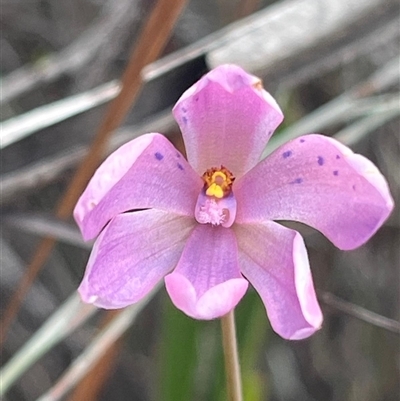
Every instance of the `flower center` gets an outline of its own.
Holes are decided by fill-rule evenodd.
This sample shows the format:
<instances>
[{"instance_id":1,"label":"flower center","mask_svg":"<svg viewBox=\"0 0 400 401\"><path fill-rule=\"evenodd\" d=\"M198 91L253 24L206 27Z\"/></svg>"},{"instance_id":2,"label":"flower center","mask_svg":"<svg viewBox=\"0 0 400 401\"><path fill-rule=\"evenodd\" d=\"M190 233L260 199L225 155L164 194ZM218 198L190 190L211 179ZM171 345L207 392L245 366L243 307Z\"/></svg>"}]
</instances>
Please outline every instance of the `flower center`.
<instances>
[{"instance_id":1,"label":"flower center","mask_svg":"<svg viewBox=\"0 0 400 401\"><path fill-rule=\"evenodd\" d=\"M202 177L205 184L206 190L206 195L215 197L220 199L230 194L232 185L235 178L231 172L222 165L219 169L214 167L209 169L204 173Z\"/></svg>"},{"instance_id":2,"label":"flower center","mask_svg":"<svg viewBox=\"0 0 400 401\"><path fill-rule=\"evenodd\" d=\"M195 219L201 224L221 225L224 227L229 227L233 224L236 214L236 200L232 191L232 185L235 179L233 175L228 169L223 166L219 168L214 167L209 169L203 174L202 178L204 182L204 186L198 197L195 210Z\"/></svg>"}]
</instances>

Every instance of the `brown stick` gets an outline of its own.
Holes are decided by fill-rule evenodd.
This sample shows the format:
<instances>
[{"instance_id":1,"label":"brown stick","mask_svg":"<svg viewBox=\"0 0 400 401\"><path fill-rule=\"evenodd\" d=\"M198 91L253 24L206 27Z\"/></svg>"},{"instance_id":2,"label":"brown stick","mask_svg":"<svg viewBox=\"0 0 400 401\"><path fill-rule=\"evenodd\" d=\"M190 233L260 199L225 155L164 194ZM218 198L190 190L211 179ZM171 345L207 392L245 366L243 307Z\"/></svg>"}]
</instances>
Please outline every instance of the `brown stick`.
<instances>
[{"instance_id":1,"label":"brown stick","mask_svg":"<svg viewBox=\"0 0 400 401\"><path fill-rule=\"evenodd\" d=\"M56 209L56 216L61 219L67 219L71 214L75 204L87 183L102 160L108 140L116 128L121 124L135 99L138 95L142 85L141 72L145 65L156 60L164 47L187 0L158 0L142 30L136 46L132 53L122 78L122 90L110 105L95 137L89 152L80 165ZM20 308L24 297L47 259L55 243L54 238L45 238L39 245L28 267L26 272L12 296L3 315L1 327L0 345L4 342L10 325Z\"/></svg>"}]
</instances>

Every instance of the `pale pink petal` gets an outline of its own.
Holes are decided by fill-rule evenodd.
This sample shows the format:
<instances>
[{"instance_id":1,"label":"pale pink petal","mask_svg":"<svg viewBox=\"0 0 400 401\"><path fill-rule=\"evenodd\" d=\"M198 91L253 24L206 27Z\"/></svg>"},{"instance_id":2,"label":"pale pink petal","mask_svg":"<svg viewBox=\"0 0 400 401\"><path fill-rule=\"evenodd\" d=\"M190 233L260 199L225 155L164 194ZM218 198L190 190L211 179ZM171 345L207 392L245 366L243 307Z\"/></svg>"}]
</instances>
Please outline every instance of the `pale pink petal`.
<instances>
[{"instance_id":1,"label":"pale pink petal","mask_svg":"<svg viewBox=\"0 0 400 401\"><path fill-rule=\"evenodd\" d=\"M237 201L237 212L236 221L240 223L262 222L268 220L295 220L309 225L320 231L340 249L353 249L365 243L379 228L390 214L393 208L393 202L385 179L374 165L362 156L354 154L351 150L333 139L314 134L301 137L291 141L281 147L234 184L233 188Z\"/></svg>"},{"instance_id":2,"label":"pale pink petal","mask_svg":"<svg viewBox=\"0 0 400 401\"><path fill-rule=\"evenodd\" d=\"M229 169L237 177L242 175L256 164L267 142L274 131L283 119L283 115L278 105L269 93L262 89L261 81L257 77L248 74L238 66L230 65L223 65L212 70L185 92L175 105L173 112L182 132L189 162L198 173L203 174L209 167L218 167L222 165Z\"/></svg>"},{"instance_id":3,"label":"pale pink petal","mask_svg":"<svg viewBox=\"0 0 400 401\"><path fill-rule=\"evenodd\" d=\"M303 240L299 233L273 222L266 222L262 224L238 224L233 227L237 235L241 271L255 288L264 302L272 328L282 337L288 339L300 339L308 337L321 327L322 321L322 314L317 301L314 288L307 255Z\"/></svg>"},{"instance_id":4,"label":"pale pink petal","mask_svg":"<svg viewBox=\"0 0 400 401\"><path fill-rule=\"evenodd\" d=\"M188 216L193 216L198 194L203 184L201 179L182 156L164 136L155 133L144 135L125 144L107 158L95 173L75 207L74 216L86 240L94 238L107 223L112 218L119 214L130 210L150 208L154 208Z\"/></svg>"},{"instance_id":5,"label":"pale pink petal","mask_svg":"<svg viewBox=\"0 0 400 401\"><path fill-rule=\"evenodd\" d=\"M84 278L80 286L79 291L84 302L91 303L99 307L110 309L121 308L136 302L146 295L162 278L176 266L183 250L186 241L196 223L194 219L156 210L146 210L137 212L121 214L111 220L97 239L93 248L86 270Z\"/></svg>"},{"instance_id":6,"label":"pale pink petal","mask_svg":"<svg viewBox=\"0 0 400 401\"><path fill-rule=\"evenodd\" d=\"M173 272L165 277L167 291L176 307L192 317L199 319L212 319L223 316L234 308L246 292L249 283L240 275L237 257L237 246L235 236L232 230L220 226L216 227L208 225L198 225L192 233L186 245L177 267Z\"/></svg>"}]
</instances>

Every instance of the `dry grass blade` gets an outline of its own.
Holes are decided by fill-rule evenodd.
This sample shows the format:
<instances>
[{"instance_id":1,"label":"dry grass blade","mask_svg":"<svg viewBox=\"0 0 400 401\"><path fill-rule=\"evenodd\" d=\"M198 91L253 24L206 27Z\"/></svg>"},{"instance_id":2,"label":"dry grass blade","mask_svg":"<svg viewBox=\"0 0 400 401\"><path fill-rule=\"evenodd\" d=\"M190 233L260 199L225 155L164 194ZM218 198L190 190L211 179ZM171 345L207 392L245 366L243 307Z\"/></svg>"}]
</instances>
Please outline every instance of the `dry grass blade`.
<instances>
[{"instance_id":1,"label":"dry grass blade","mask_svg":"<svg viewBox=\"0 0 400 401\"><path fill-rule=\"evenodd\" d=\"M8 146L18 141L35 132L57 123L102 104L115 97L119 91L119 86L116 81L112 81L86 92L63 99L41 107L37 108L26 113L12 118L6 121L1 124L0 141L0 149Z\"/></svg>"},{"instance_id":2,"label":"dry grass blade","mask_svg":"<svg viewBox=\"0 0 400 401\"><path fill-rule=\"evenodd\" d=\"M2 80L2 89L1 102L6 102L32 89L45 82L51 82L67 72L72 72L78 70L90 62L113 31L120 28L121 23L126 17L129 10L137 6L137 1L127 0L109 0L105 5L103 10L94 24L80 36L70 45L58 53L47 57L44 61L31 65L25 66L13 72Z\"/></svg>"},{"instance_id":3,"label":"dry grass blade","mask_svg":"<svg viewBox=\"0 0 400 401\"><path fill-rule=\"evenodd\" d=\"M253 14L251 19L247 19L232 25L232 29L223 38L225 43L211 51L207 56L212 68L218 65L228 62L240 65L247 70L256 71L266 71L278 60L282 60L295 54L299 54L303 51L315 45L336 32L339 32L359 19L378 8L384 6L385 0L326 0L322 2L315 0L287 0L278 2L272 6Z\"/></svg>"},{"instance_id":4,"label":"dry grass blade","mask_svg":"<svg viewBox=\"0 0 400 401\"><path fill-rule=\"evenodd\" d=\"M50 390L40 397L37 401L57 401L61 399L85 376L106 352L123 334L132 324L137 316L149 301L159 288L157 285L146 297L136 304L126 308L115 316L111 322L96 336L90 344L77 358L54 386Z\"/></svg>"},{"instance_id":5,"label":"dry grass blade","mask_svg":"<svg viewBox=\"0 0 400 401\"><path fill-rule=\"evenodd\" d=\"M352 124L335 134L335 138L343 143L345 143L350 146L357 142L366 135L374 131L389 121L399 116L400 114L400 103L397 99L395 106L384 111L375 113L364 118Z\"/></svg>"},{"instance_id":6,"label":"dry grass blade","mask_svg":"<svg viewBox=\"0 0 400 401\"><path fill-rule=\"evenodd\" d=\"M327 292L319 292L320 299L326 304L338 310L356 318L371 324L375 326L380 327L387 330L400 335L400 322L387 318L378 314L339 298L332 294Z\"/></svg>"},{"instance_id":7,"label":"dry grass blade","mask_svg":"<svg viewBox=\"0 0 400 401\"><path fill-rule=\"evenodd\" d=\"M74 330L90 318L97 310L93 305L86 305L81 302L78 294L74 293L43 325L23 346L7 363L1 370L1 377L0 396L4 395L12 384L33 364L40 358L50 349L61 341Z\"/></svg>"},{"instance_id":8,"label":"dry grass blade","mask_svg":"<svg viewBox=\"0 0 400 401\"><path fill-rule=\"evenodd\" d=\"M121 337L110 346L103 355L91 368L84 378L79 383L74 391L67 401L79 401L83 400L88 401L94 401L98 400L99 395L115 365L117 357L123 345L123 337ZM100 325L100 330L104 329L109 323L121 313L121 310L112 310L107 312L103 320Z\"/></svg>"},{"instance_id":9,"label":"dry grass blade","mask_svg":"<svg viewBox=\"0 0 400 401\"><path fill-rule=\"evenodd\" d=\"M4 344L9 327L19 310L25 296L48 257L56 241L51 238L46 238L38 246L33 257L15 291L12 295L10 300L3 314L1 322L1 331L0 344Z\"/></svg>"},{"instance_id":10,"label":"dry grass blade","mask_svg":"<svg viewBox=\"0 0 400 401\"><path fill-rule=\"evenodd\" d=\"M177 0L173 4L168 0L158 0L154 7L148 20L145 24L121 81L122 88L118 96L110 105L89 151L74 176L56 210L56 216L61 219L65 219L69 217L77 200L102 159L109 139L115 129L121 124L140 90L142 85L141 72L145 65L153 61L158 57L165 45L176 22L187 0ZM55 241L51 238L45 238L36 251L21 283L13 295L4 313L2 321L2 328L1 343L3 342L9 326L18 312L24 296L30 287L54 246Z\"/></svg>"},{"instance_id":11,"label":"dry grass blade","mask_svg":"<svg viewBox=\"0 0 400 401\"><path fill-rule=\"evenodd\" d=\"M92 242L85 242L76 226L66 222L58 220L51 216L36 214L9 214L3 216L2 221L5 227L13 228L19 231L38 236L51 236L62 242L76 246L85 249L91 249L92 245Z\"/></svg>"},{"instance_id":12,"label":"dry grass blade","mask_svg":"<svg viewBox=\"0 0 400 401\"><path fill-rule=\"evenodd\" d=\"M367 99L360 101L360 97L370 96L377 92L384 90L398 82L400 75L400 71L398 67L400 58L396 57L378 71L374 73L371 77L342 95L334 99L305 116L287 128L281 131L279 135L272 137L262 157L266 157L284 143L300 135L312 132L317 132L339 122L344 122L344 118L350 117L349 113L356 113L360 114L360 104L370 103ZM396 97L388 96L387 99L391 110L380 110L385 117L383 120L379 120L381 125L388 120L388 114L393 117L398 113L398 102ZM381 104L376 104L372 102L372 108L379 108ZM351 137L347 135L344 137L345 141Z\"/></svg>"}]
</instances>

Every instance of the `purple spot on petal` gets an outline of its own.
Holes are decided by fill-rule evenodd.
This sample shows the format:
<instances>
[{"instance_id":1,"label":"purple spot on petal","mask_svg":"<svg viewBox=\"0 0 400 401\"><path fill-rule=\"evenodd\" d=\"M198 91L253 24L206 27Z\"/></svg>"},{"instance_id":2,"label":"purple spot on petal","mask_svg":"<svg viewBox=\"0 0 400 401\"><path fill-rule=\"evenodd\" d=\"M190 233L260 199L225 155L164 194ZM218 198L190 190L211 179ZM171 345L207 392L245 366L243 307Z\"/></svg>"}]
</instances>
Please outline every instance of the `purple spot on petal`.
<instances>
[{"instance_id":1,"label":"purple spot on petal","mask_svg":"<svg viewBox=\"0 0 400 401\"><path fill-rule=\"evenodd\" d=\"M186 113L187 111L187 109L183 107L181 109L183 113Z\"/></svg>"},{"instance_id":2,"label":"purple spot on petal","mask_svg":"<svg viewBox=\"0 0 400 401\"><path fill-rule=\"evenodd\" d=\"M160 161L161 160L164 158L164 155L158 152L157 152L153 155L157 158L156 159Z\"/></svg>"},{"instance_id":3,"label":"purple spot on petal","mask_svg":"<svg viewBox=\"0 0 400 401\"><path fill-rule=\"evenodd\" d=\"M197 95L195 98L196 103L199 99L199 97Z\"/></svg>"},{"instance_id":4,"label":"purple spot on petal","mask_svg":"<svg viewBox=\"0 0 400 401\"><path fill-rule=\"evenodd\" d=\"M285 151L282 155L284 159L285 157L285 159L291 156L292 155L292 151L288 150L289 151Z\"/></svg>"},{"instance_id":5,"label":"purple spot on petal","mask_svg":"<svg viewBox=\"0 0 400 401\"><path fill-rule=\"evenodd\" d=\"M305 139L300 139L300 142L303 143L305 142Z\"/></svg>"},{"instance_id":6,"label":"purple spot on petal","mask_svg":"<svg viewBox=\"0 0 400 401\"><path fill-rule=\"evenodd\" d=\"M317 160L319 165L322 166L324 163L324 158L322 156L318 156L318 159Z\"/></svg>"},{"instance_id":7,"label":"purple spot on petal","mask_svg":"<svg viewBox=\"0 0 400 401\"><path fill-rule=\"evenodd\" d=\"M184 170L184 167L179 163L177 163L177 166L180 170Z\"/></svg>"},{"instance_id":8,"label":"purple spot on petal","mask_svg":"<svg viewBox=\"0 0 400 401\"><path fill-rule=\"evenodd\" d=\"M340 171L337 170L333 171L333 175L336 176L340 175L339 174L339 172Z\"/></svg>"},{"instance_id":9,"label":"purple spot on petal","mask_svg":"<svg viewBox=\"0 0 400 401\"><path fill-rule=\"evenodd\" d=\"M353 184L352 188L355 192L356 189L356 186L354 185Z\"/></svg>"},{"instance_id":10,"label":"purple spot on petal","mask_svg":"<svg viewBox=\"0 0 400 401\"><path fill-rule=\"evenodd\" d=\"M187 124L188 120L186 116L183 116L182 119L183 123L186 124Z\"/></svg>"},{"instance_id":11,"label":"purple spot on petal","mask_svg":"<svg viewBox=\"0 0 400 401\"><path fill-rule=\"evenodd\" d=\"M303 182L303 179L301 178L296 178L295 180L290 182L290 184L299 184Z\"/></svg>"},{"instance_id":12,"label":"purple spot on petal","mask_svg":"<svg viewBox=\"0 0 400 401\"><path fill-rule=\"evenodd\" d=\"M340 159L340 155L336 155L336 159Z\"/></svg>"},{"instance_id":13,"label":"purple spot on petal","mask_svg":"<svg viewBox=\"0 0 400 401\"><path fill-rule=\"evenodd\" d=\"M181 156L182 155L178 152L177 151L176 155L179 159Z\"/></svg>"}]
</instances>

